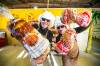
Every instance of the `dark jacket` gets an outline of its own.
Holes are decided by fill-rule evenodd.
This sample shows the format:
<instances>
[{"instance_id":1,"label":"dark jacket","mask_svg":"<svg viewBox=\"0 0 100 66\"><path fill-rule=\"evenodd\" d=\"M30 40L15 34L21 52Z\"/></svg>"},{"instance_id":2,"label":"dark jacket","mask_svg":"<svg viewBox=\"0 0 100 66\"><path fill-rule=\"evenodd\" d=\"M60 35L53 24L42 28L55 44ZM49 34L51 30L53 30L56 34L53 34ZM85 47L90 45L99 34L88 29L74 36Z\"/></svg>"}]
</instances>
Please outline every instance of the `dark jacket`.
<instances>
[{"instance_id":1,"label":"dark jacket","mask_svg":"<svg viewBox=\"0 0 100 66\"><path fill-rule=\"evenodd\" d=\"M42 30L42 26L39 24L40 25L36 24L31 25L35 28L44 36L50 41L48 42L52 42L53 33L47 28L43 29Z\"/></svg>"},{"instance_id":2,"label":"dark jacket","mask_svg":"<svg viewBox=\"0 0 100 66\"><path fill-rule=\"evenodd\" d=\"M63 34L59 34L56 38L56 43L61 39L62 35Z\"/></svg>"}]
</instances>

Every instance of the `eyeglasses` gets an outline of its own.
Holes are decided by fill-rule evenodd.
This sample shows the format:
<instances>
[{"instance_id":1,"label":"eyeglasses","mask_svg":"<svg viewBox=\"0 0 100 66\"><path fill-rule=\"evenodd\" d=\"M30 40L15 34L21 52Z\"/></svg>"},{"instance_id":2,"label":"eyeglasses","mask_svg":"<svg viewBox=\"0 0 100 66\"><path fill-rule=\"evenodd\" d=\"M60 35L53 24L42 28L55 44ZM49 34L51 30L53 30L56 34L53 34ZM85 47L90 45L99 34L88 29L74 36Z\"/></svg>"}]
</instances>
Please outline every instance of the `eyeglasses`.
<instances>
[{"instance_id":1,"label":"eyeglasses","mask_svg":"<svg viewBox=\"0 0 100 66\"><path fill-rule=\"evenodd\" d=\"M43 18L42 17L42 21L46 21L45 20L48 22L50 22L50 20Z\"/></svg>"},{"instance_id":2,"label":"eyeglasses","mask_svg":"<svg viewBox=\"0 0 100 66\"><path fill-rule=\"evenodd\" d=\"M65 26L63 24L62 26L58 26L57 29L64 28Z\"/></svg>"}]
</instances>

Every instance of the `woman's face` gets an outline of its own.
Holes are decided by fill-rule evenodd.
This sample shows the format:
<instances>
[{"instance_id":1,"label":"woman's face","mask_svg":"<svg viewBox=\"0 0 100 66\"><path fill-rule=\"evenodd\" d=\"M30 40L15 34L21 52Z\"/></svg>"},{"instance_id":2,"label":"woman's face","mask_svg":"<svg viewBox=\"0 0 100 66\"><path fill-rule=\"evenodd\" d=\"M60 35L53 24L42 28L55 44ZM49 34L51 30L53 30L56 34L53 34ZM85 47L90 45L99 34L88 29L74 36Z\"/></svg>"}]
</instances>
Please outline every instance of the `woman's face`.
<instances>
[{"instance_id":1,"label":"woman's face","mask_svg":"<svg viewBox=\"0 0 100 66\"><path fill-rule=\"evenodd\" d=\"M66 30L66 29L65 25L62 25L57 27L58 31L60 34L64 34Z\"/></svg>"},{"instance_id":2,"label":"woman's face","mask_svg":"<svg viewBox=\"0 0 100 66\"><path fill-rule=\"evenodd\" d=\"M42 18L41 22L41 26L44 28L47 28L49 26L50 20L46 19L47 18Z\"/></svg>"}]
</instances>

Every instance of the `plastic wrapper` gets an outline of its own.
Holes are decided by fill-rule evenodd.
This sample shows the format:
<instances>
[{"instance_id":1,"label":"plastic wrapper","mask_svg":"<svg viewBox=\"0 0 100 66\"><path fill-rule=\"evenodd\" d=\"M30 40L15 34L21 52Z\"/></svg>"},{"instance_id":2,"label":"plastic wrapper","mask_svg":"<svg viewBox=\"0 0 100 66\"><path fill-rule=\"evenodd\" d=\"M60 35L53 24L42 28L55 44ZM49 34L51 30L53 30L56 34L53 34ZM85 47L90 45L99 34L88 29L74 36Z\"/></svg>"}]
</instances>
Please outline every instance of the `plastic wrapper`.
<instances>
[{"instance_id":1,"label":"plastic wrapper","mask_svg":"<svg viewBox=\"0 0 100 66\"><path fill-rule=\"evenodd\" d=\"M71 20L75 21L75 17L73 12L72 9L65 9L63 15L62 20L64 21L61 21L65 24L69 24L73 21Z\"/></svg>"},{"instance_id":2,"label":"plastic wrapper","mask_svg":"<svg viewBox=\"0 0 100 66\"><path fill-rule=\"evenodd\" d=\"M20 20L14 19L16 20L11 20L8 25L8 28L11 32L14 37L21 42L24 47L28 52L32 59L34 59L34 62L38 64L40 64L44 62L45 61L50 50L49 45L49 41L40 34L35 28L31 26L31 24L23 20L18 19Z\"/></svg>"},{"instance_id":3,"label":"plastic wrapper","mask_svg":"<svg viewBox=\"0 0 100 66\"><path fill-rule=\"evenodd\" d=\"M76 23L80 26L83 27L87 27L89 25L90 21L90 16L88 12L84 12L82 13L77 15L76 19Z\"/></svg>"},{"instance_id":4,"label":"plastic wrapper","mask_svg":"<svg viewBox=\"0 0 100 66\"><path fill-rule=\"evenodd\" d=\"M72 47L76 39L76 32L74 30L68 29L62 36L61 40L57 42L56 49L57 50L59 54L63 55L67 55L70 49L74 48Z\"/></svg>"}]
</instances>

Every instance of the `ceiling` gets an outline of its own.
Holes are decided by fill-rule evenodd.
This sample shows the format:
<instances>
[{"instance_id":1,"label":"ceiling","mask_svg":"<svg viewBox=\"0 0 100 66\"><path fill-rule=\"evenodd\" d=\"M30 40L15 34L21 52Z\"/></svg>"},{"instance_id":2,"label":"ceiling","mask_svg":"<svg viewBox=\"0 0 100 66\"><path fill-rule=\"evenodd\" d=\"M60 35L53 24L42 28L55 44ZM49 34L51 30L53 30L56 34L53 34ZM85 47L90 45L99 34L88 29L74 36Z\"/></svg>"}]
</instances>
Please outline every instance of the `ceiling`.
<instances>
[{"instance_id":1,"label":"ceiling","mask_svg":"<svg viewBox=\"0 0 100 66\"><path fill-rule=\"evenodd\" d=\"M48 7L53 8L60 8L73 7L87 7L85 8L90 7L99 7L100 6L99 2L100 4L99 0L0 0L1 3L5 5L9 8L32 8L36 6L39 8L44 8Z\"/></svg>"}]
</instances>

